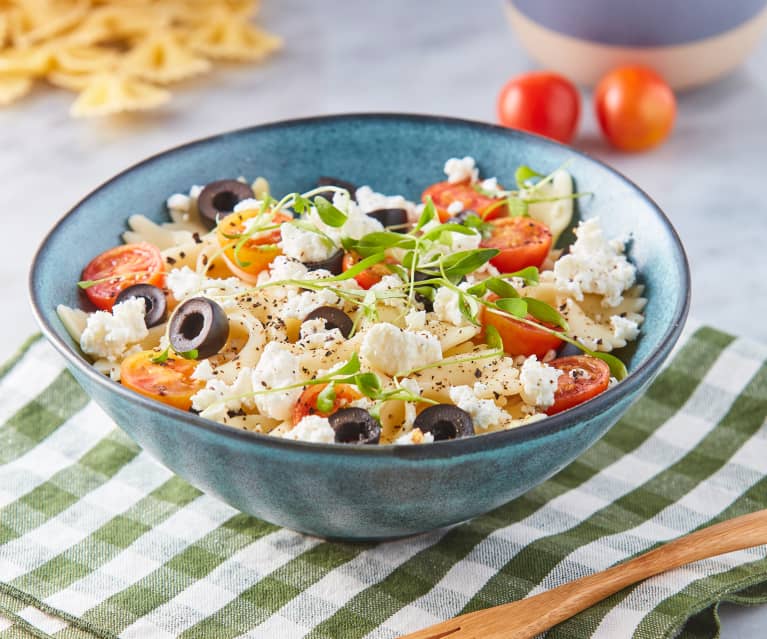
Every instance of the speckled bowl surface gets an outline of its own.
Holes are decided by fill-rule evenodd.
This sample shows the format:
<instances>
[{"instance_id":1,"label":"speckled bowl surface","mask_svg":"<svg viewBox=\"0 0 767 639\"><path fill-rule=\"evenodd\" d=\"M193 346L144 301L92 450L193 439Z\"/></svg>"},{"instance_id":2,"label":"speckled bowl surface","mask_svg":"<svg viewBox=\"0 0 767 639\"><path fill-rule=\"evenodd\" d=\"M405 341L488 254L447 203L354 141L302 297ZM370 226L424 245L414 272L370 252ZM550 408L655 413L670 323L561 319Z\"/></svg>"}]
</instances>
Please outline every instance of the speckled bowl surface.
<instances>
[{"instance_id":1,"label":"speckled bowl surface","mask_svg":"<svg viewBox=\"0 0 767 639\"><path fill-rule=\"evenodd\" d=\"M655 204L631 182L598 161L545 139L489 125L435 117L400 115L342 115L268 124L205 139L159 154L121 173L85 198L51 230L34 260L30 280L33 307L43 331L85 390L135 441L192 484L253 515L290 528L322 536L351 539L382 539L408 535L460 522L500 506L557 472L603 435L646 388L679 337L689 304L689 273L684 251L672 226ZM632 236L628 255L638 268L649 301L638 347L622 354L631 372L627 379L591 401L545 420L511 431L420 446L358 447L295 442L237 430L144 398L99 374L83 357L55 314L57 304L80 305L76 283L86 262L96 254L119 243L128 215L141 212L158 221L166 219L164 203L169 194L220 178L264 175L276 194L312 188L318 175L334 175L388 193L417 199L423 187L441 179L445 158L468 155L476 157L483 176L497 176L508 183L520 163L548 172L567 162L580 190L594 193L579 204L581 217L599 216L608 236Z\"/></svg>"}]
</instances>

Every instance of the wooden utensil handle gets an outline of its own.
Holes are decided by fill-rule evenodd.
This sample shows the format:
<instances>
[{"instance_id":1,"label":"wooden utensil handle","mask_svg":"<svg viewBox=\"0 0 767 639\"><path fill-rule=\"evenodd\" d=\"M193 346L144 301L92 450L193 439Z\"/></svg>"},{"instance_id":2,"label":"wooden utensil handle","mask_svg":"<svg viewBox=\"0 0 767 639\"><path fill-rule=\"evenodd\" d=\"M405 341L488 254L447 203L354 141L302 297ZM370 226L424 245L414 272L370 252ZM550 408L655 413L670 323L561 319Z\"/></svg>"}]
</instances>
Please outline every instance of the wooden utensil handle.
<instances>
[{"instance_id":1,"label":"wooden utensil handle","mask_svg":"<svg viewBox=\"0 0 767 639\"><path fill-rule=\"evenodd\" d=\"M668 570L706 558L767 543L767 509L719 523L677 539L635 558L601 572L587 576L526 599L467 614L406 636L401 639L449 639L455 638L499 639L503 638L526 639L554 626L628 586Z\"/></svg>"}]
</instances>

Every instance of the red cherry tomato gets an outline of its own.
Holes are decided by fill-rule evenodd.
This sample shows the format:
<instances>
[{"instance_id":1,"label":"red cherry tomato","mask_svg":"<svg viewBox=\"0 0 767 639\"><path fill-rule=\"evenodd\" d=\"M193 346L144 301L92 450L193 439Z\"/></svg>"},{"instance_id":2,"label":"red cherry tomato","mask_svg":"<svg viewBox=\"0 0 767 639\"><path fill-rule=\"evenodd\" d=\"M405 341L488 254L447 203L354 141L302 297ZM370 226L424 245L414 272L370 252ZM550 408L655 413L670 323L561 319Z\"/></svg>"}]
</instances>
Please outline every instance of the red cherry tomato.
<instances>
[{"instance_id":1,"label":"red cherry tomato","mask_svg":"<svg viewBox=\"0 0 767 639\"><path fill-rule=\"evenodd\" d=\"M141 283L151 284L160 287L164 286L164 263L159 249L151 244L142 241L141 243L120 245L104 252L93 259L84 269L81 276L82 280L97 282L85 288L85 293L93 304L100 309L108 311L112 309L116 298L122 290L130 286Z\"/></svg>"},{"instance_id":2,"label":"red cherry tomato","mask_svg":"<svg viewBox=\"0 0 767 639\"><path fill-rule=\"evenodd\" d=\"M318 415L322 417L326 417L349 405L352 402L363 397L353 386L346 384L335 384L335 391L336 395L332 409L328 412L320 411L317 407L317 399L319 395L327 386L327 384L315 384L307 387L302 393L293 411L293 425L297 424L302 418L308 415Z\"/></svg>"},{"instance_id":3,"label":"red cherry tomato","mask_svg":"<svg viewBox=\"0 0 767 639\"><path fill-rule=\"evenodd\" d=\"M445 222L453 215L446 210L454 202L458 201L462 203L464 210L473 210L481 217L485 219L492 219L504 216L508 214L505 200L492 198L482 194L475 190L470 183L466 182L457 183L439 182L428 187L422 194L422 200L425 204L430 196L439 215L440 221Z\"/></svg>"},{"instance_id":4,"label":"red cherry tomato","mask_svg":"<svg viewBox=\"0 0 767 639\"><path fill-rule=\"evenodd\" d=\"M603 133L614 146L625 151L639 151L648 149L661 143L670 133L674 123L676 111L676 100L673 92L660 75L648 68L637 66L629 66L616 69L604 76L597 86L594 97L594 103L598 120Z\"/></svg>"},{"instance_id":5,"label":"red cherry tomato","mask_svg":"<svg viewBox=\"0 0 767 639\"><path fill-rule=\"evenodd\" d=\"M156 363L151 361L159 355L156 351L149 350L138 352L125 358L121 364L121 383L127 387L149 398L174 406L183 410L189 410L192 404L191 397L205 385L204 381L192 379L192 374L196 368L197 362L179 357L171 354L165 361Z\"/></svg>"},{"instance_id":6,"label":"red cherry tomato","mask_svg":"<svg viewBox=\"0 0 767 639\"><path fill-rule=\"evenodd\" d=\"M493 227L490 237L482 240L481 246L499 249L500 253L489 261L503 273L509 273L517 271L529 266L540 267L548 255L552 242L552 234L546 225L532 218L519 216L498 219L491 222Z\"/></svg>"},{"instance_id":7,"label":"red cherry tomato","mask_svg":"<svg viewBox=\"0 0 767 639\"><path fill-rule=\"evenodd\" d=\"M519 129L548 137L563 143L570 143L577 128L580 112L580 96L575 86L568 80L560 75L550 72L540 71L523 74L512 79L502 88L497 101L497 110L499 122L504 126Z\"/></svg>"},{"instance_id":8,"label":"red cherry tomato","mask_svg":"<svg viewBox=\"0 0 767 639\"><path fill-rule=\"evenodd\" d=\"M549 362L550 366L557 368L564 373L559 376L554 404L545 411L549 416L570 408L584 402L601 393L609 387L610 371L608 364L602 360L591 356L583 355L572 356L559 358Z\"/></svg>"},{"instance_id":9,"label":"red cherry tomato","mask_svg":"<svg viewBox=\"0 0 767 639\"><path fill-rule=\"evenodd\" d=\"M382 280L384 276L389 275L393 272L384 265L386 263L395 263L391 258L386 258L385 263L382 263L376 264L362 271L353 277L361 287L367 290ZM354 253L346 252L342 261L342 271L347 271L359 261L359 257Z\"/></svg>"},{"instance_id":10,"label":"red cherry tomato","mask_svg":"<svg viewBox=\"0 0 767 639\"><path fill-rule=\"evenodd\" d=\"M563 344L562 340L546 331L535 327L513 318L495 312L489 308L485 308L482 317L482 323L486 326L493 326L498 332L503 343L504 351L510 355L523 355L527 356L534 355L541 359L551 350L556 350ZM491 300L498 299L498 295L492 295L487 299ZM531 316L526 318L536 323L540 323ZM550 328L557 328L546 324Z\"/></svg>"}]
</instances>

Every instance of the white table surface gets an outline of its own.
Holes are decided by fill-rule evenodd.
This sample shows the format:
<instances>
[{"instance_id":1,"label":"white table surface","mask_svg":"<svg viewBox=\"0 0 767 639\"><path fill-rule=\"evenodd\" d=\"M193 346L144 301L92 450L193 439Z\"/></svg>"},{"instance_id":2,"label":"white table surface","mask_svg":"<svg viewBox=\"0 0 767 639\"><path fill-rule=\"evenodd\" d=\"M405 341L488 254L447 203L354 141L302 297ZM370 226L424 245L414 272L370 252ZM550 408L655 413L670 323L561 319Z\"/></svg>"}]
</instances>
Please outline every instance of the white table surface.
<instances>
[{"instance_id":1,"label":"white table surface","mask_svg":"<svg viewBox=\"0 0 767 639\"><path fill-rule=\"evenodd\" d=\"M500 1L469 3L458 0L429 1L391 0L386 3L290 0L265 0L263 23L286 38L285 50L263 67L228 67L179 89L168 107L150 115L105 121L72 120L67 113L73 94L42 87L15 106L0 110L0 201L5 239L0 268L0 288L4 311L0 316L0 361L8 358L24 338L36 330L26 299L27 273L34 250L49 227L86 193L120 170L152 154L185 141L235 128L287 118L353 111L392 111L439 114L493 122L496 93L508 77L534 67L506 26ZM687 248L693 279L692 317L735 333L767 341L767 261L762 248L767 222L767 45L764 41L742 68L714 85L680 96L676 129L668 143L646 154L627 155L611 151L600 138L588 95L584 101L582 123L576 146L610 163L644 188L668 214ZM767 623L767 607L747 611L725 605L723 615L723 639L762 636Z\"/></svg>"}]
</instances>

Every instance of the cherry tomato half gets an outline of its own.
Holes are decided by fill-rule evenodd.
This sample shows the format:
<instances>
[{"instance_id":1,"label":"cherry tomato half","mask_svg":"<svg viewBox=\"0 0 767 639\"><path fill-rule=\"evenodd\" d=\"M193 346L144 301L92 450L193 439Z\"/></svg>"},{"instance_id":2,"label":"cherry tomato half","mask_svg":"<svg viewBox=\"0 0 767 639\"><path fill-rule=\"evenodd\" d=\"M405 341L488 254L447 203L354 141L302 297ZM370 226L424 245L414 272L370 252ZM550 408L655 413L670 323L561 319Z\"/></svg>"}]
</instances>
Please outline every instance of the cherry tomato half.
<instances>
[{"instance_id":1,"label":"cherry tomato half","mask_svg":"<svg viewBox=\"0 0 767 639\"><path fill-rule=\"evenodd\" d=\"M543 223L532 218L519 216L498 219L491 222L493 227L490 237L482 240L481 246L499 249L500 253L489 261L503 273L511 273L529 266L540 267L548 255L552 242L552 235L548 227Z\"/></svg>"},{"instance_id":2,"label":"cherry tomato half","mask_svg":"<svg viewBox=\"0 0 767 639\"><path fill-rule=\"evenodd\" d=\"M535 355L541 360L551 350L556 350L563 344L562 340L546 331L505 315L496 312L489 308L485 308L482 317L482 323L486 326L493 326L498 332L503 343L504 351L510 355L522 355L526 356ZM536 323L541 323L531 316L526 318ZM487 298L491 301L498 298L496 294ZM550 325L544 325L550 328L557 328Z\"/></svg>"},{"instance_id":3,"label":"cherry tomato half","mask_svg":"<svg viewBox=\"0 0 767 639\"><path fill-rule=\"evenodd\" d=\"M164 283L164 268L162 256L158 248L146 242L121 245L108 250L95 257L83 270L81 277L83 281L96 281L97 283L85 288L85 293L93 304L100 309L108 311L112 309L116 298L122 290L135 284L144 283L162 287Z\"/></svg>"},{"instance_id":4,"label":"cherry tomato half","mask_svg":"<svg viewBox=\"0 0 767 639\"><path fill-rule=\"evenodd\" d=\"M353 386L346 384L335 384L335 391L336 396L332 409L328 412L324 412L317 409L317 399L319 395L327 386L327 384L315 384L307 387L302 393L293 411L293 425L297 424L302 418L308 415L318 415L322 417L326 417L349 405L352 402L363 397Z\"/></svg>"},{"instance_id":5,"label":"cherry tomato half","mask_svg":"<svg viewBox=\"0 0 767 639\"><path fill-rule=\"evenodd\" d=\"M367 290L382 280L384 276L389 275L393 272L386 267L385 263L396 263L390 258L386 258L384 263L379 263L372 266L355 275L354 278L360 287ZM359 257L356 253L346 252L342 261L342 271L347 271L359 261Z\"/></svg>"},{"instance_id":6,"label":"cherry tomato half","mask_svg":"<svg viewBox=\"0 0 767 639\"><path fill-rule=\"evenodd\" d=\"M281 253L281 249L275 245L282 239L279 228L256 233L245 242L236 254L236 240L230 237L243 233L246 221L260 214L259 209L253 209L232 213L220 220L216 230L219 244L224 250L224 260L231 271L240 278L249 283L255 283L260 272L266 269L273 260ZM280 224L293 219L290 215L277 211L273 216L273 224Z\"/></svg>"},{"instance_id":7,"label":"cherry tomato half","mask_svg":"<svg viewBox=\"0 0 767 639\"><path fill-rule=\"evenodd\" d=\"M172 354L163 362L157 363L151 361L159 355L155 350L137 352L125 358L121 365L121 384L147 397L184 410L189 410L192 404L191 397L205 385L204 381L192 379L192 375L197 365L196 361L188 360Z\"/></svg>"},{"instance_id":8,"label":"cherry tomato half","mask_svg":"<svg viewBox=\"0 0 767 639\"><path fill-rule=\"evenodd\" d=\"M584 355L568 356L549 361L549 365L564 372L559 376L554 404L545 411L549 416L570 408L584 402L601 393L608 388L610 377L610 370L608 364L602 360L591 356Z\"/></svg>"},{"instance_id":9,"label":"cherry tomato half","mask_svg":"<svg viewBox=\"0 0 767 639\"><path fill-rule=\"evenodd\" d=\"M453 216L447 209L453 202L460 201L463 205L464 210L473 210L481 217L485 219L492 219L508 215L507 207L504 201L486 196L474 189L470 182L450 183L445 181L431 185L422 193L422 200L425 204L430 196L439 215L440 221L445 222Z\"/></svg>"},{"instance_id":10,"label":"cherry tomato half","mask_svg":"<svg viewBox=\"0 0 767 639\"><path fill-rule=\"evenodd\" d=\"M594 96L594 103L598 120L603 133L615 147L628 151L639 151L648 149L661 143L670 133L674 123L676 111L676 100L673 92L660 75L648 68L639 66L629 66L616 69L604 76L597 86Z\"/></svg>"},{"instance_id":11,"label":"cherry tomato half","mask_svg":"<svg viewBox=\"0 0 767 639\"><path fill-rule=\"evenodd\" d=\"M580 112L580 96L575 86L568 80L560 75L550 72L540 71L523 74L513 78L502 88L497 101L497 110L499 122L505 126L539 134L567 144L571 141L577 128Z\"/></svg>"}]
</instances>

